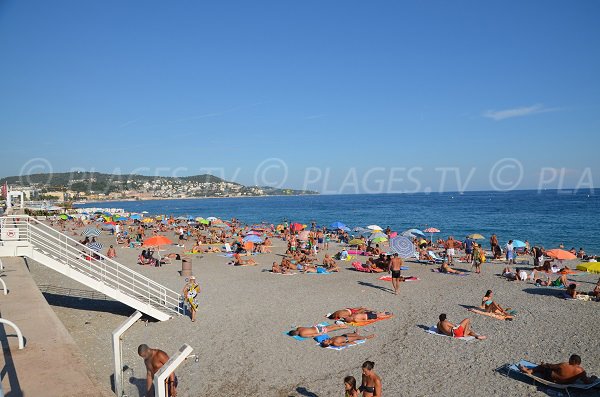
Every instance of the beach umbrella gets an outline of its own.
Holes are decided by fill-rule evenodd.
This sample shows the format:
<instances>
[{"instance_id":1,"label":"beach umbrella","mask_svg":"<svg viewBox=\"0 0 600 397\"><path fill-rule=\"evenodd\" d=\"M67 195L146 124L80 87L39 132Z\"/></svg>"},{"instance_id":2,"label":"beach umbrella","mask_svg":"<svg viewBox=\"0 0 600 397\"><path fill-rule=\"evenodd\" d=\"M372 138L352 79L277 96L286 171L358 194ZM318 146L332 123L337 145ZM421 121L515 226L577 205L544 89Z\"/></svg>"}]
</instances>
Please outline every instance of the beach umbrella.
<instances>
[{"instance_id":1,"label":"beach umbrella","mask_svg":"<svg viewBox=\"0 0 600 397\"><path fill-rule=\"evenodd\" d=\"M162 245L169 245L173 244L173 241L168 238L164 236L154 236L147 239L143 241L143 246L150 247L155 246L159 247Z\"/></svg>"},{"instance_id":2,"label":"beach umbrella","mask_svg":"<svg viewBox=\"0 0 600 397\"><path fill-rule=\"evenodd\" d=\"M229 225L222 223L218 223L220 224L213 225L213 227L218 228L225 229L229 229L230 227Z\"/></svg>"},{"instance_id":3,"label":"beach umbrella","mask_svg":"<svg viewBox=\"0 0 600 397\"><path fill-rule=\"evenodd\" d=\"M247 235L247 236L243 238L243 242L261 243L263 242L262 238L258 237L260 236L252 235Z\"/></svg>"},{"instance_id":4,"label":"beach umbrella","mask_svg":"<svg viewBox=\"0 0 600 397\"><path fill-rule=\"evenodd\" d=\"M184 216L179 216L174 219L176 220L187 220L188 218Z\"/></svg>"},{"instance_id":5,"label":"beach umbrella","mask_svg":"<svg viewBox=\"0 0 600 397\"><path fill-rule=\"evenodd\" d=\"M146 211L142 211L142 214L147 214L150 212Z\"/></svg>"},{"instance_id":6,"label":"beach umbrella","mask_svg":"<svg viewBox=\"0 0 600 397\"><path fill-rule=\"evenodd\" d=\"M347 243L350 245L360 245L365 244L364 240L356 238L351 240Z\"/></svg>"},{"instance_id":7,"label":"beach umbrella","mask_svg":"<svg viewBox=\"0 0 600 397\"><path fill-rule=\"evenodd\" d=\"M62 214L58 216L59 218L63 220L67 220L68 218L68 216L66 214Z\"/></svg>"},{"instance_id":8,"label":"beach umbrella","mask_svg":"<svg viewBox=\"0 0 600 397\"><path fill-rule=\"evenodd\" d=\"M387 235L382 232L374 232L376 233L372 233L369 237L370 240L373 240L379 238L386 238L387 240Z\"/></svg>"},{"instance_id":9,"label":"beach umbrella","mask_svg":"<svg viewBox=\"0 0 600 397\"><path fill-rule=\"evenodd\" d=\"M144 218L142 222L147 223L153 223L154 221L154 219L152 218Z\"/></svg>"},{"instance_id":10,"label":"beach umbrella","mask_svg":"<svg viewBox=\"0 0 600 397\"><path fill-rule=\"evenodd\" d=\"M439 233L440 231L440 230L434 227L430 227L426 229L425 228L424 232L429 233L430 233L430 240L433 241L433 234L435 233Z\"/></svg>"},{"instance_id":11,"label":"beach umbrella","mask_svg":"<svg viewBox=\"0 0 600 397\"><path fill-rule=\"evenodd\" d=\"M392 238L397 236L398 234L398 232L394 231L395 232L392 232L389 234L389 238Z\"/></svg>"},{"instance_id":12,"label":"beach umbrella","mask_svg":"<svg viewBox=\"0 0 600 397\"><path fill-rule=\"evenodd\" d=\"M304 228L302 224L298 223L294 223L290 225L290 229L293 231L299 231L303 229Z\"/></svg>"},{"instance_id":13,"label":"beach umbrella","mask_svg":"<svg viewBox=\"0 0 600 397\"><path fill-rule=\"evenodd\" d=\"M414 256L414 246L411 240L404 236L399 236L390 240L390 247L393 252L398 253L399 256L403 258L409 258Z\"/></svg>"},{"instance_id":14,"label":"beach umbrella","mask_svg":"<svg viewBox=\"0 0 600 397\"><path fill-rule=\"evenodd\" d=\"M99 251L103 248L103 244L98 242L92 242L87 245L87 247L93 250L98 252Z\"/></svg>"},{"instance_id":15,"label":"beach umbrella","mask_svg":"<svg viewBox=\"0 0 600 397\"><path fill-rule=\"evenodd\" d=\"M578 264L577 269L580 270L592 273L600 273L600 262L588 262L586 263Z\"/></svg>"},{"instance_id":16,"label":"beach umbrella","mask_svg":"<svg viewBox=\"0 0 600 397\"><path fill-rule=\"evenodd\" d=\"M365 232L370 230L362 227L356 227L351 231L358 232L362 232L360 233Z\"/></svg>"},{"instance_id":17,"label":"beach umbrella","mask_svg":"<svg viewBox=\"0 0 600 397\"><path fill-rule=\"evenodd\" d=\"M101 234L100 230L96 228L89 227L85 229L84 230L82 233L83 236L90 237L97 237Z\"/></svg>"},{"instance_id":18,"label":"beach umbrella","mask_svg":"<svg viewBox=\"0 0 600 397\"><path fill-rule=\"evenodd\" d=\"M416 237L418 236L423 237L425 237L425 235L421 230L414 228L410 229L408 229L405 233L407 232Z\"/></svg>"},{"instance_id":19,"label":"beach umbrella","mask_svg":"<svg viewBox=\"0 0 600 397\"><path fill-rule=\"evenodd\" d=\"M142 219L141 215L137 214L134 214L129 217L129 218L133 220L140 220Z\"/></svg>"},{"instance_id":20,"label":"beach umbrella","mask_svg":"<svg viewBox=\"0 0 600 397\"><path fill-rule=\"evenodd\" d=\"M100 227L102 227L102 229L107 230L114 230L115 228L115 226L111 224L104 224Z\"/></svg>"},{"instance_id":21,"label":"beach umbrella","mask_svg":"<svg viewBox=\"0 0 600 397\"><path fill-rule=\"evenodd\" d=\"M513 240L513 246L516 250L518 248L522 248L526 247L526 245L523 241L519 240Z\"/></svg>"},{"instance_id":22,"label":"beach umbrella","mask_svg":"<svg viewBox=\"0 0 600 397\"><path fill-rule=\"evenodd\" d=\"M560 260L569 260L576 259L576 255L569 252L565 250L559 249L553 249L545 251L545 255Z\"/></svg>"},{"instance_id":23,"label":"beach umbrella","mask_svg":"<svg viewBox=\"0 0 600 397\"><path fill-rule=\"evenodd\" d=\"M375 243L379 243L388 241L387 237L378 237L371 240L371 241Z\"/></svg>"},{"instance_id":24,"label":"beach umbrella","mask_svg":"<svg viewBox=\"0 0 600 397\"><path fill-rule=\"evenodd\" d=\"M197 221L201 224L207 225L210 224L210 221L206 219L201 219L203 220Z\"/></svg>"},{"instance_id":25,"label":"beach umbrella","mask_svg":"<svg viewBox=\"0 0 600 397\"><path fill-rule=\"evenodd\" d=\"M341 229L346 227L347 226L343 223L338 221L331 223L330 227L334 229Z\"/></svg>"},{"instance_id":26,"label":"beach umbrella","mask_svg":"<svg viewBox=\"0 0 600 397\"><path fill-rule=\"evenodd\" d=\"M197 217L194 219L198 222L202 222L200 221L206 220L202 217Z\"/></svg>"},{"instance_id":27,"label":"beach umbrella","mask_svg":"<svg viewBox=\"0 0 600 397\"><path fill-rule=\"evenodd\" d=\"M483 235L476 233L466 236L470 238L472 239L477 240L485 239L485 237Z\"/></svg>"},{"instance_id":28,"label":"beach umbrella","mask_svg":"<svg viewBox=\"0 0 600 397\"><path fill-rule=\"evenodd\" d=\"M379 231L383 230L380 226L376 225L370 225L366 227L366 228L370 230L375 230L373 231L377 230Z\"/></svg>"},{"instance_id":29,"label":"beach umbrella","mask_svg":"<svg viewBox=\"0 0 600 397\"><path fill-rule=\"evenodd\" d=\"M213 222L211 221L216 221L219 219L213 216L211 216L206 218L207 220Z\"/></svg>"}]
</instances>

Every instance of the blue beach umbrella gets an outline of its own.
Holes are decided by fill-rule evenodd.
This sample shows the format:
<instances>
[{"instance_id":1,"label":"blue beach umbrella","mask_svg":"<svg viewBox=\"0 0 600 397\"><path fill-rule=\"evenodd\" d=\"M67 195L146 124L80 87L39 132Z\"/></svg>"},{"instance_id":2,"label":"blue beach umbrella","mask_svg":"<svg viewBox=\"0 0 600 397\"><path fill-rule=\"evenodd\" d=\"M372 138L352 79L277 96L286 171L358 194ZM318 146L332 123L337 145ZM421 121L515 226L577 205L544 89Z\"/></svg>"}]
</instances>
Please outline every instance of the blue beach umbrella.
<instances>
[{"instance_id":1,"label":"blue beach umbrella","mask_svg":"<svg viewBox=\"0 0 600 397\"><path fill-rule=\"evenodd\" d=\"M99 251L103 248L103 244L98 242L94 242L87 245L88 247L89 248L95 251Z\"/></svg>"},{"instance_id":2,"label":"blue beach umbrella","mask_svg":"<svg viewBox=\"0 0 600 397\"><path fill-rule=\"evenodd\" d=\"M129 218L133 220L140 220L142 219L141 215L137 214L134 214L129 217Z\"/></svg>"},{"instance_id":3,"label":"blue beach umbrella","mask_svg":"<svg viewBox=\"0 0 600 397\"><path fill-rule=\"evenodd\" d=\"M513 247L516 248L522 248L526 247L526 245L523 241L519 240L513 240Z\"/></svg>"},{"instance_id":4,"label":"blue beach umbrella","mask_svg":"<svg viewBox=\"0 0 600 397\"><path fill-rule=\"evenodd\" d=\"M99 229L95 228L87 227L82 233L83 236L90 237L98 237L101 233Z\"/></svg>"},{"instance_id":5,"label":"blue beach umbrella","mask_svg":"<svg viewBox=\"0 0 600 397\"><path fill-rule=\"evenodd\" d=\"M258 236L256 235L251 234L253 235L248 235L245 237L243 239L244 242L261 243L264 241Z\"/></svg>"},{"instance_id":6,"label":"blue beach umbrella","mask_svg":"<svg viewBox=\"0 0 600 397\"><path fill-rule=\"evenodd\" d=\"M404 236L399 236L391 239L390 242L390 247L393 252L398 253L399 256L403 258L408 258L413 257L414 253L414 246L411 240Z\"/></svg>"},{"instance_id":7,"label":"blue beach umbrella","mask_svg":"<svg viewBox=\"0 0 600 397\"><path fill-rule=\"evenodd\" d=\"M342 229L346 227L347 226L343 223L338 221L331 223L330 227L334 229Z\"/></svg>"}]
</instances>

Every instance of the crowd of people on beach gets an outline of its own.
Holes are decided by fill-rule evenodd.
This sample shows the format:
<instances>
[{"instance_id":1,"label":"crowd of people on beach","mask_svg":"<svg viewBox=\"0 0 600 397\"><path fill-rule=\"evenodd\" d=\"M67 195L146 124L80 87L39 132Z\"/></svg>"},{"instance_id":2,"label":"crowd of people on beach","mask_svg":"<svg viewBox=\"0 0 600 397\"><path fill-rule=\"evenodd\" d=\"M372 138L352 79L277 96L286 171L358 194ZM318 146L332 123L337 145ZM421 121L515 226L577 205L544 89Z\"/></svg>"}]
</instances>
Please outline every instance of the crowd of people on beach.
<instances>
[{"instance_id":1,"label":"crowd of people on beach","mask_svg":"<svg viewBox=\"0 0 600 397\"><path fill-rule=\"evenodd\" d=\"M257 255L272 252L273 240L281 240L285 246L281 259L271 263L269 271L274 274L290 275L302 273L340 273L340 263L350 261L355 270L368 273L386 273L392 283L392 292L398 295L401 282L415 278L402 276L406 259L433 265L432 271L453 275L463 275L468 271L456 268L457 264L470 265L472 274L482 274L483 263L502 260L505 265L501 275L510 281L531 282L536 286L562 288L566 297L572 299L600 301L600 279L591 292L578 291L576 284L569 281L568 276L576 272L541 246L510 240L502 247L495 233L489 238L489 250L484 248L481 235L467 236L461 241L450 236L446 239L429 239L424 235L409 235L415 255L405 259L389 248L384 249L380 243L388 241L395 235L391 228L370 230L379 235L378 240L371 238L368 233L351 234L348 230L285 222L277 226L268 224L244 225L236 219L229 221L215 220L205 223L179 221L170 216L159 219L109 222L108 232L114 235L116 245L125 248L143 248L137 260L140 265L161 266L194 254L219 254L231 258L230 264L237 266L257 266ZM356 330L349 332L348 327L390 318L392 313L359 307L339 309L326 316L335 324L320 323L313 326L297 327L287 334L293 337L314 338L323 348L343 348L355 345L375 337L375 335L362 335ZM521 368L523 373L536 374L558 383L569 383L579 379L585 382L591 381L581 367L581 358L573 354L568 362L554 365L544 364L534 368ZM374 362L366 361L362 367L362 380L360 386L352 375L344 378L345 396L381 397L382 381L373 370ZM435 332L454 338L487 339L474 330L470 318L465 318L456 324L449 321L447 314L443 313L438 316ZM473 313L508 321L515 320L516 310L504 307L495 301L493 291L487 289L478 306L468 309ZM183 298L192 320L196 321L200 288L195 276L187 278L182 291ZM171 245L184 252L173 252L157 256L158 247L145 244L149 238L172 234L176 239ZM164 357L165 353L142 346L138 352L147 361L153 357ZM571 248L568 252L580 260L595 260L582 249ZM70 224L63 219L51 221L66 233ZM87 248L97 241L95 237L86 236L79 242ZM71 225L72 231L90 224L77 218ZM107 258L117 258L117 251L111 243L106 253ZM529 258L533 258L533 266L529 266ZM86 255L100 255L91 251ZM176 390L176 378L172 382Z\"/></svg>"}]
</instances>

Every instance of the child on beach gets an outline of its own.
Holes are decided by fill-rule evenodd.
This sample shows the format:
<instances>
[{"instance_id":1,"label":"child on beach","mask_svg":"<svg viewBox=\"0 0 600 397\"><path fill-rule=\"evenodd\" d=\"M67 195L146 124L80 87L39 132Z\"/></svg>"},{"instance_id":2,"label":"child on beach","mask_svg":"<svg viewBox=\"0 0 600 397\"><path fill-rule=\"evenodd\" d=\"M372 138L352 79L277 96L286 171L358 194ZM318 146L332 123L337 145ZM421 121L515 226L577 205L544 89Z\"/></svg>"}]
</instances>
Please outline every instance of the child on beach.
<instances>
[{"instance_id":1,"label":"child on beach","mask_svg":"<svg viewBox=\"0 0 600 397\"><path fill-rule=\"evenodd\" d=\"M359 392L356 386L356 379L352 376L347 376L344 378L345 396L346 397L359 397Z\"/></svg>"}]
</instances>

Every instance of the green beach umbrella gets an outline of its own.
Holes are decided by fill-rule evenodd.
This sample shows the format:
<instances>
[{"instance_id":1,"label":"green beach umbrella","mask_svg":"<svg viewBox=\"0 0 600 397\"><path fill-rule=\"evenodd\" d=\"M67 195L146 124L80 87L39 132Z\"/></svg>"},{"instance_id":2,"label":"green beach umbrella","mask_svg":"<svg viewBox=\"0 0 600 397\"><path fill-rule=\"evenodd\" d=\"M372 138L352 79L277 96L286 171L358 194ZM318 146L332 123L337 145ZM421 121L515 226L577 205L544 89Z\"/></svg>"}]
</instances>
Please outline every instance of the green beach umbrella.
<instances>
[{"instance_id":1,"label":"green beach umbrella","mask_svg":"<svg viewBox=\"0 0 600 397\"><path fill-rule=\"evenodd\" d=\"M475 233L468 236L468 237L472 239L477 240L485 239L486 238L482 235L477 233Z\"/></svg>"},{"instance_id":2,"label":"green beach umbrella","mask_svg":"<svg viewBox=\"0 0 600 397\"><path fill-rule=\"evenodd\" d=\"M378 237L372 240L371 241L375 243L385 242L389 240L385 237Z\"/></svg>"},{"instance_id":3,"label":"green beach umbrella","mask_svg":"<svg viewBox=\"0 0 600 397\"><path fill-rule=\"evenodd\" d=\"M365 243L362 239L354 239L348 242L349 245L361 245Z\"/></svg>"}]
</instances>

